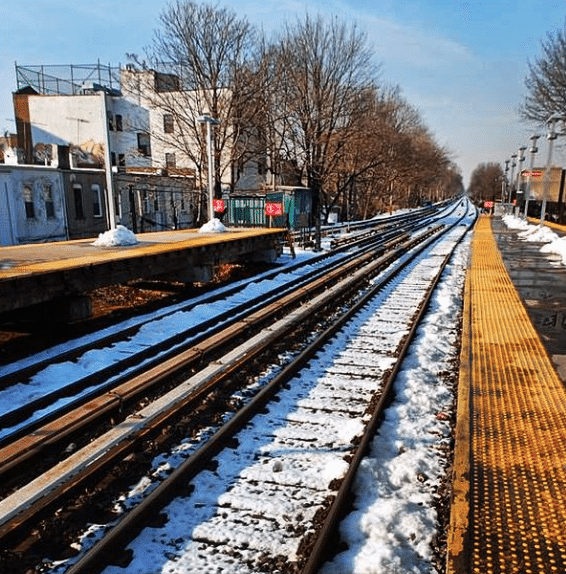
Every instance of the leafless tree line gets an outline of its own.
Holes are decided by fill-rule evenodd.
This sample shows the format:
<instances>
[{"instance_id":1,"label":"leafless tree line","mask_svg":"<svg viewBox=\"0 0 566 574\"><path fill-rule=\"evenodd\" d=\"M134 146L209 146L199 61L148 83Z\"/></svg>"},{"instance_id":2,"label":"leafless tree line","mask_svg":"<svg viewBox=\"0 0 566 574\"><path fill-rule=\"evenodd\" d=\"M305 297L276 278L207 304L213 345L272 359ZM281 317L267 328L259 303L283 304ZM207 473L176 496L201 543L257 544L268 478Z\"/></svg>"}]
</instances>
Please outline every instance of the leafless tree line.
<instances>
[{"instance_id":1,"label":"leafless tree line","mask_svg":"<svg viewBox=\"0 0 566 574\"><path fill-rule=\"evenodd\" d=\"M500 163L489 162L480 164L475 168L471 175L468 193L471 200L478 206L483 206L486 201L499 201L502 197L502 185L504 181L504 173Z\"/></svg>"},{"instance_id":2,"label":"leafless tree line","mask_svg":"<svg viewBox=\"0 0 566 574\"><path fill-rule=\"evenodd\" d=\"M172 116L176 125L175 145L194 162L201 174L205 172L205 131L194 119L201 114L208 114L221 121L215 130L216 193L220 192L222 170L231 169L236 183L241 166L253 161L262 168L270 184L295 184L301 181L313 190L315 211L326 217L333 210L340 210L344 218L366 218L388 209L413 206L423 201L452 196L462 191L462 179L447 150L437 144L416 109L406 102L399 89L380 84L380 67L375 64L365 34L356 27L337 20L307 16L283 27L276 38L268 40L243 18L239 17L229 9L187 0L175 0L164 10L144 60L130 55L137 69L160 72L161 89L150 91L139 85L153 106ZM155 75L147 74L148 80L156 82Z\"/></svg>"}]
</instances>

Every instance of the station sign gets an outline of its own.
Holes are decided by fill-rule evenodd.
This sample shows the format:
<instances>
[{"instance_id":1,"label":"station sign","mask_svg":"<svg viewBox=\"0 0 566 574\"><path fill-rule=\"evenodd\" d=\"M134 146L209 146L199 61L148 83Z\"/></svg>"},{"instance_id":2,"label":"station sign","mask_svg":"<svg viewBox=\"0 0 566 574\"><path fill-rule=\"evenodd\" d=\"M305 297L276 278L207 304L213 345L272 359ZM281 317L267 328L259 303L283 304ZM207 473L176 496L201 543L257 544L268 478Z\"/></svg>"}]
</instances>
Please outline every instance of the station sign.
<instances>
[{"instance_id":1,"label":"station sign","mask_svg":"<svg viewBox=\"0 0 566 574\"><path fill-rule=\"evenodd\" d=\"M266 215L271 216L279 216L283 215L283 207L282 203L278 202L267 202L265 205L265 209Z\"/></svg>"},{"instance_id":2,"label":"station sign","mask_svg":"<svg viewBox=\"0 0 566 574\"><path fill-rule=\"evenodd\" d=\"M213 208L214 212L222 213L225 209L225 203L223 199L214 199L213 202Z\"/></svg>"}]
</instances>

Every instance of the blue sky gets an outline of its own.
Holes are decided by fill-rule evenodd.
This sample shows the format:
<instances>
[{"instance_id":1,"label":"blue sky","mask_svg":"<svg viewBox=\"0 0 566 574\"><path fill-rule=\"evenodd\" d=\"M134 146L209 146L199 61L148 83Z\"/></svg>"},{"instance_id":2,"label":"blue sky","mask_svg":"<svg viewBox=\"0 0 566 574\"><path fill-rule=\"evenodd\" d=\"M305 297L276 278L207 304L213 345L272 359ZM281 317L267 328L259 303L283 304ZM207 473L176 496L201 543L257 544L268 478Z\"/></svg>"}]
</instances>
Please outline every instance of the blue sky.
<instances>
[{"instance_id":1,"label":"blue sky","mask_svg":"<svg viewBox=\"0 0 566 574\"><path fill-rule=\"evenodd\" d=\"M399 85L406 100L418 109L437 142L450 150L467 183L470 174L479 163L504 161L538 129L520 120L518 110L525 96L524 83L528 62L536 58L547 33L564 27L566 22L566 0L460 1L448 0L426 1L380 0L320 0L305 2L294 0L236 0L230 3L219 1L218 5L231 7L237 14L262 27L269 34L306 13L336 15L345 21L354 22L366 33L382 71L382 83ZM0 1L0 130L15 131L11 98L15 85L14 62L24 65L102 63L115 65L127 63L126 53L141 53L150 42L160 14L167 4L166 0L94 0L88 2L73 2L69 0L22 0L15 2ZM544 164L543 156L539 154L537 164ZM544 153L545 143L541 140L540 149ZM563 151L554 155L559 162Z\"/></svg>"}]
</instances>

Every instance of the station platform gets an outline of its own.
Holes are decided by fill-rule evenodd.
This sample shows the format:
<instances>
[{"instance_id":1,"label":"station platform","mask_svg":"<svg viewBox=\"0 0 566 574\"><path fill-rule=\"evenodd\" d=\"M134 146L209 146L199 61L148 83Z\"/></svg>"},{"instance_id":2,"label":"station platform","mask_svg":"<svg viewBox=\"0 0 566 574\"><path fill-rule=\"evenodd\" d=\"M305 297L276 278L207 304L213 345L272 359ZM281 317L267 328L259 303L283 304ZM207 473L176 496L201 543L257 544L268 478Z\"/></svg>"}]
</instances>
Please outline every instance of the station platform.
<instances>
[{"instance_id":1,"label":"station platform","mask_svg":"<svg viewBox=\"0 0 566 574\"><path fill-rule=\"evenodd\" d=\"M538 573L566 573L566 390L553 361L504 262L505 254L498 246L504 243L494 230L497 221L485 216L479 219L474 231L470 264L466 281L455 449L451 521L448 538L447 574ZM553 291L566 292L566 274L561 270L554 276ZM537 271L532 269L530 283L536 283Z\"/></svg>"},{"instance_id":2,"label":"station platform","mask_svg":"<svg viewBox=\"0 0 566 574\"><path fill-rule=\"evenodd\" d=\"M135 235L138 243L131 245L105 246L101 247L94 245L95 239L90 239L0 247L0 313L12 311L34 305L55 302L62 307L83 296L87 292L99 287L141 279L164 277L186 282L206 282L212 278L216 266L224 263L260 261L273 261L280 255L287 233L285 229L256 228L252 229L229 228L223 233L199 233L197 229L148 233Z\"/></svg>"}]
</instances>

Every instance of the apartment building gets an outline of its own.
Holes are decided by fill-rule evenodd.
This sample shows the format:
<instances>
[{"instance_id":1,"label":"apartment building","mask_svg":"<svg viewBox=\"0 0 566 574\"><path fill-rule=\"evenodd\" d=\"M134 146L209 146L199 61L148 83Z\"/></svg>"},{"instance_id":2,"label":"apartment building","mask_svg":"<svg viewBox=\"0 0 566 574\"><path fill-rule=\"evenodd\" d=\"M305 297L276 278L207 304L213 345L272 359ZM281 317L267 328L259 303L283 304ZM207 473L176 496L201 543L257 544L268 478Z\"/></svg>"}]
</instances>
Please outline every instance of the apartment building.
<instances>
[{"instance_id":1,"label":"apartment building","mask_svg":"<svg viewBox=\"0 0 566 574\"><path fill-rule=\"evenodd\" d=\"M91 237L95 237L107 229L105 214L106 208L106 199L104 194L105 176L104 171L99 169L65 169L64 165L43 166L0 163L0 245L5 246Z\"/></svg>"},{"instance_id":2,"label":"apartment building","mask_svg":"<svg viewBox=\"0 0 566 574\"><path fill-rule=\"evenodd\" d=\"M148 106L148 99L131 90L123 89L123 75L132 80L132 70L110 68L99 64L92 66L66 66L16 67L18 89L13 95L16 124L18 163L47 166L57 165L57 151L60 147L69 149L69 169L102 169L107 174L103 192L107 198L111 196L114 216L112 223L109 209L105 214L106 224L119 223L146 231L194 226L202 213L206 213L206 193L201 188L196 167L175 143L175 126L166 114Z\"/></svg>"}]
</instances>

